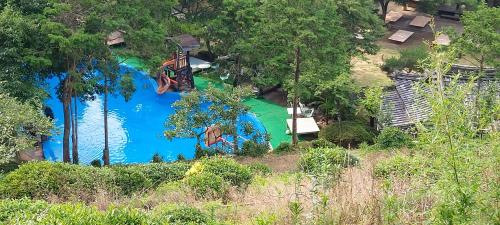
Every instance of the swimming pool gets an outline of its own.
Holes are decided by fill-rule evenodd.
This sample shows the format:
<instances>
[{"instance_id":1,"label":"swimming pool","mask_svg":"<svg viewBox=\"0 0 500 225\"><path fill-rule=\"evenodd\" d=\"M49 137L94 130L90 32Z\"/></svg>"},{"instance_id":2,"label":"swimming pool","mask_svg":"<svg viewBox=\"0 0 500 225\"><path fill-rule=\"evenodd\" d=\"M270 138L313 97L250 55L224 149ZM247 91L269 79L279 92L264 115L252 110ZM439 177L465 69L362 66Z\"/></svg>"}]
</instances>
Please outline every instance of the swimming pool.
<instances>
[{"instance_id":1,"label":"swimming pool","mask_svg":"<svg viewBox=\"0 0 500 225\"><path fill-rule=\"evenodd\" d=\"M110 160L112 164L144 163L150 161L155 153L160 154L167 161L175 161L181 153L185 158L190 159L194 158L194 147L197 139L191 138L176 138L170 141L163 136L165 129L165 122L174 111L171 105L181 98L182 93L174 92L168 92L162 95L156 95L156 82L145 73L134 69L126 65L120 65L121 73L129 72L133 75L136 91L127 103L121 96L110 95L108 105L109 109L108 120ZM78 135L79 157L80 163L87 164L96 159L101 159L104 146L103 101L103 96L96 96L95 101L78 102ZM43 143L44 152L46 159L54 161L62 161L63 119L63 110L62 103L55 96L55 87L58 81L53 79L48 82L48 91L53 97L45 102L53 110L55 119L55 130L49 140ZM251 123L256 131L265 133L265 129L253 114L240 115L239 121L240 125L246 122ZM240 135L244 138L250 138L240 131ZM240 139L240 144L244 141Z\"/></svg>"}]
</instances>

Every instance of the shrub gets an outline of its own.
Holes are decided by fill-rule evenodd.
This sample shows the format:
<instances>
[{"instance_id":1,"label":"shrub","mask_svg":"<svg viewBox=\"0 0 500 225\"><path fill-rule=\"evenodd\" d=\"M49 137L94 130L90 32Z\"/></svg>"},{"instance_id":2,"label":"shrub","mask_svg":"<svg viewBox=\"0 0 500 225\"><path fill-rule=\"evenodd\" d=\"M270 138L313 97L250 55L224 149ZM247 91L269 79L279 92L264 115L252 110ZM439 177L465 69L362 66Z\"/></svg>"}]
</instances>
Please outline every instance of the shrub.
<instances>
[{"instance_id":1,"label":"shrub","mask_svg":"<svg viewBox=\"0 0 500 225\"><path fill-rule=\"evenodd\" d=\"M389 148L393 148L410 147L412 144L412 138L406 133L399 129L395 127L386 127L388 128L384 128L377 138L377 143L380 147L385 149Z\"/></svg>"},{"instance_id":2,"label":"shrub","mask_svg":"<svg viewBox=\"0 0 500 225\"><path fill-rule=\"evenodd\" d=\"M139 165L115 166L100 168L60 163L46 162L33 162L24 164L18 169L7 174L4 178L0 180L0 197L5 198L22 198L24 197L45 199L51 196L56 196L62 200L69 199L80 199L86 201L92 201L95 197L95 193L100 189L105 189L108 193L125 194L129 194L146 188L155 187L164 182L168 182L183 179L185 173L190 168L190 164L186 163L160 163Z\"/></svg>"},{"instance_id":3,"label":"shrub","mask_svg":"<svg viewBox=\"0 0 500 225\"><path fill-rule=\"evenodd\" d=\"M249 166L249 167L253 174L257 174L266 176L272 173L272 169L268 166L262 163L254 163L250 165Z\"/></svg>"},{"instance_id":4,"label":"shrub","mask_svg":"<svg viewBox=\"0 0 500 225\"><path fill-rule=\"evenodd\" d=\"M401 50L399 58L391 57L384 61L382 68L385 71L391 73L397 70L401 70L406 69L412 71L423 72L419 65L421 61L428 57L428 50L426 46L422 45L413 48L405 49Z\"/></svg>"},{"instance_id":5,"label":"shrub","mask_svg":"<svg viewBox=\"0 0 500 225\"><path fill-rule=\"evenodd\" d=\"M252 178L252 174L249 168L246 166L238 163L232 159L223 157L214 157L210 158L206 158L201 161L203 168L203 172L212 173L217 175L221 177L232 185L238 187L243 188L247 186L251 182Z\"/></svg>"},{"instance_id":6,"label":"shrub","mask_svg":"<svg viewBox=\"0 0 500 225\"><path fill-rule=\"evenodd\" d=\"M310 174L335 174L341 168L356 165L358 164L359 160L355 157L349 154L345 149L338 147L334 148L313 148L309 149L306 153L302 155L300 159L299 164L303 171Z\"/></svg>"},{"instance_id":7,"label":"shrub","mask_svg":"<svg viewBox=\"0 0 500 225\"><path fill-rule=\"evenodd\" d=\"M402 70L404 68L401 64L401 63L398 58L394 57L389 57L391 58L386 59L383 64L381 68L382 70L387 72L390 73L394 72L398 70Z\"/></svg>"},{"instance_id":8,"label":"shrub","mask_svg":"<svg viewBox=\"0 0 500 225\"><path fill-rule=\"evenodd\" d=\"M349 146L350 147L358 144L362 142L372 142L374 137L370 130L367 126L355 121L342 121L328 126L324 128L320 131L319 136L320 138L328 141L345 147Z\"/></svg>"},{"instance_id":9,"label":"shrub","mask_svg":"<svg viewBox=\"0 0 500 225\"><path fill-rule=\"evenodd\" d=\"M319 139L318 139L311 141L311 147L314 148L333 148L338 147L335 144L325 139L321 138Z\"/></svg>"},{"instance_id":10,"label":"shrub","mask_svg":"<svg viewBox=\"0 0 500 225\"><path fill-rule=\"evenodd\" d=\"M96 167L101 167L102 165L101 160L97 159L93 160L90 162L90 164L91 166Z\"/></svg>"},{"instance_id":11,"label":"shrub","mask_svg":"<svg viewBox=\"0 0 500 225\"><path fill-rule=\"evenodd\" d=\"M278 154L290 152L294 151L294 149L292 145L290 143L286 142L283 142L281 143L275 148L273 152Z\"/></svg>"},{"instance_id":12,"label":"shrub","mask_svg":"<svg viewBox=\"0 0 500 225\"><path fill-rule=\"evenodd\" d=\"M97 188L107 182L100 172L99 168L66 164L62 163L42 162L33 162L24 164L14 171L6 175L0 182L0 196L4 198L21 198L25 197L36 198L45 198L49 196L57 196L62 199L75 198L80 198L85 199L93 196Z\"/></svg>"},{"instance_id":13,"label":"shrub","mask_svg":"<svg viewBox=\"0 0 500 225\"><path fill-rule=\"evenodd\" d=\"M151 162L154 163L159 163L164 162L164 160L162 156L158 153L155 153L152 158Z\"/></svg>"},{"instance_id":14,"label":"shrub","mask_svg":"<svg viewBox=\"0 0 500 225\"><path fill-rule=\"evenodd\" d=\"M398 177L402 178L409 177L416 175L420 175L432 178L437 177L437 165L424 156L419 154L413 156L409 156L404 154L398 154L388 159L383 161L382 161L377 164L374 169L374 176L381 178L388 178L392 176Z\"/></svg>"},{"instance_id":15,"label":"shrub","mask_svg":"<svg viewBox=\"0 0 500 225\"><path fill-rule=\"evenodd\" d=\"M19 224L42 224L87 225L93 225L138 224L200 224L217 224L217 222L210 219L208 215L195 208L185 206L177 207L168 207L161 206L156 208L151 212L144 212L136 209L123 207L111 207L104 211L100 211L94 207L79 203L50 204L42 201L35 201L27 199L19 200L0 200L0 224L10 225Z\"/></svg>"},{"instance_id":16,"label":"shrub","mask_svg":"<svg viewBox=\"0 0 500 225\"><path fill-rule=\"evenodd\" d=\"M186 177L186 184L194 191L196 198L221 198L226 197L229 185L227 181L225 181L222 177L210 172L204 172L196 174Z\"/></svg>"},{"instance_id":17,"label":"shrub","mask_svg":"<svg viewBox=\"0 0 500 225\"><path fill-rule=\"evenodd\" d=\"M243 144L241 151L236 154L238 155L255 157L258 157L263 155L267 153L269 149L268 145L263 143L259 143L252 141L248 140L250 141L245 141Z\"/></svg>"},{"instance_id":18,"label":"shrub","mask_svg":"<svg viewBox=\"0 0 500 225\"><path fill-rule=\"evenodd\" d=\"M122 194L129 195L135 192L146 189L152 186L151 182L144 174L140 167L115 166L111 167L114 172L113 181L118 187L120 187Z\"/></svg>"},{"instance_id":19,"label":"shrub","mask_svg":"<svg viewBox=\"0 0 500 225\"><path fill-rule=\"evenodd\" d=\"M205 224L209 223L209 217L204 213L198 209L192 207L183 206L175 208L166 210L165 211L160 213L162 219L159 220L164 221L165 221L169 223L170 224Z\"/></svg>"}]
</instances>

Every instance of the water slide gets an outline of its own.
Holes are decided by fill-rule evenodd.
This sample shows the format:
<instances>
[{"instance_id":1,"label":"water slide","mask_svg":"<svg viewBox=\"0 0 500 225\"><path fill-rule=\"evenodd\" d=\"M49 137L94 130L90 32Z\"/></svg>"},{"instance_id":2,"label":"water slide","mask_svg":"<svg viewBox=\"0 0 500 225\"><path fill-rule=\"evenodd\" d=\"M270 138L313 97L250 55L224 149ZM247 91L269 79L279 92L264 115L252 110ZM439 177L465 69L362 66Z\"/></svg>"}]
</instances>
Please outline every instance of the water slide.
<instances>
[{"instance_id":1,"label":"water slide","mask_svg":"<svg viewBox=\"0 0 500 225\"><path fill-rule=\"evenodd\" d=\"M165 67L169 67L170 66L175 69L175 64L176 60L175 59L171 59L166 61L162 64L161 71L164 71L158 77L157 81L158 85L157 93L160 94L167 92L172 84L177 84L177 82L169 77L167 75L165 71L164 72Z\"/></svg>"},{"instance_id":2,"label":"water slide","mask_svg":"<svg viewBox=\"0 0 500 225\"><path fill-rule=\"evenodd\" d=\"M159 77L157 81L158 85L157 93L159 94L163 94L163 93L167 92L172 84L176 84L178 83L174 80L168 77L164 71Z\"/></svg>"}]
</instances>

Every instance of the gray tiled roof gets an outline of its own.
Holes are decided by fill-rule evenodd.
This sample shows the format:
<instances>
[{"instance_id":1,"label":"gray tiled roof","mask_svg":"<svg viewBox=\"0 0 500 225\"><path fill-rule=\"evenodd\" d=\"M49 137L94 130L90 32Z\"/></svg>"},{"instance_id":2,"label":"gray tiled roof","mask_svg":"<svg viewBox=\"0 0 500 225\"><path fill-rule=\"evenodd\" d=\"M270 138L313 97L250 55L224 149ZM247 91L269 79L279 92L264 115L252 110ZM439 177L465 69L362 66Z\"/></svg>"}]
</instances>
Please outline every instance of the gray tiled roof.
<instances>
[{"instance_id":1,"label":"gray tiled roof","mask_svg":"<svg viewBox=\"0 0 500 225\"><path fill-rule=\"evenodd\" d=\"M412 125L416 122L426 120L430 114L431 110L424 96L418 93L425 93L427 90L419 85L418 85L421 80L423 82L426 78L423 74L417 74L401 72L396 72L391 77L394 83L392 87L386 89L384 93L382 106L382 113L390 117L389 125L394 126L403 127ZM471 74L477 74L478 68L474 67L459 65L454 65L448 74L445 84L451 80L450 77L458 73L461 75L459 82L464 84L469 79ZM489 68L484 70L484 75L476 83L477 88L477 83L481 83L480 88L486 87L485 83L492 83L497 86L498 97L500 98L500 78L497 71L494 69ZM421 91L417 91L417 88L423 88ZM475 98L471 93L470 98L471 99Z\"/></svg>"}]
</instances>

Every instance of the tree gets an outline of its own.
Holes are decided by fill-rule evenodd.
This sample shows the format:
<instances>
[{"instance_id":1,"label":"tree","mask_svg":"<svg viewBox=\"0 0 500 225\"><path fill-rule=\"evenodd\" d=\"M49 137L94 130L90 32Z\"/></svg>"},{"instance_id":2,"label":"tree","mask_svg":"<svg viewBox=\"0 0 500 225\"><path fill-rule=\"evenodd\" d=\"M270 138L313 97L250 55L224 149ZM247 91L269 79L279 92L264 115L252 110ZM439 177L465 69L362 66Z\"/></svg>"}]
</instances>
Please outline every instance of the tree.
<instances>
[{"instance_id":1,"label":"tree","mask_svg":"<svg viewBox=\"0 0 500 225\"><path fill-rule=\"evenodd\" d=\"M347 48L349 33L342 27L336 5L329 1L308 1L304 0L296 1L278 0L280 1L265 1L258 10L260 19L253 28L256 36L252 38L256 47L253 53L259 56L259 62L265 68L263 76L271 81L286 81L293 73L292 80L288 85L293 97L293 124L292 128L293 144L298 142L296 129L297 109L301 90L305 84L300 80L301 74L307 74L314 83L323 82L323 79L331 79L342 72L347 72L350 59Z\"/></svg>"},{"instance_id":2,"label":"tree","mask_svg":"<svg viewBox=\"0 0 500 225\"><path fill-rule=\"evenodd\" d=\"M496 67L500 66L500 35L497 30L500 30L500 9L493 7L489 7L483 3L478 6L477 10L465 12L462 17L462 21L464 25L464 31L461 37L457 40L456 44L462 52L472 57L477 65L482 73L485 65Z\"/></svg>"},{"instance_id":3,"label":"tree","mask_svg":"<svg viewBox=\"0 0 500 225\"><path fill-rule=\"evenodd\" d=\"M207 110L204 104L208 101L205 95L198 91L194 90L177 101L172 105L176 111L166 120L166 126L167 130L163 133L169 140L175 137L186 138L196 138L197 142L195 147L197 152L201 151L201 138L209 127L219 118L215 116L212 111Z\"/></svg>"},{"instance_id":4,"label":"tree","mask_svg":"<svg viewBox=\"0 0 500 225\"><path fill-rule=\"evenodd\" d=\"M167 130L164 135L169 139L174 137L189 138L197 138L196 151L201 152L201 138L205 133L209 127L218 126L221 130L222 134L227 135L231 135L233 138L232 148L234 153L238 153L238 118L243 114L248 112L248 107L243 104L243 100L251 94L251 90L248 88L233 87L227 86L223 89L219 89L210 85L205 92L192 91L173 104L175 111L168 119L166 123Z\"/></svg>"},{"instance_id":5,"label":"tree","mask_svg":"<svg viewBox=\"0 0 500 225\"><path fill-rule=\"evenodd\" d=\"M47 42L43 35L39 35L39 28L36 21L8 6L2 9L0 13L0 81L2 85L3 92L6 93L22 102L35 99L42 100L47 94L39 87L38 82L45 78L44 74L36 72L45 70L50 66L51 62L47 55Z\"/></svg>"},{"instance_id":6,"label":"tree","mask_svg":"<svg viewBox=\"0 0 500 225\"><path fill-rule=\"evenodd\" d=\"M226 60L220 60L221 69L221 73L229 73L234 74L233 81L233 86L236 86L243 81L245 77L248 82L251 78L252 73L255 69L253 47L248 41L252 34L250 30L254 23L258 20L257 13L257 9L259 5L258 1L252 0L225 0L218 16L207 22L208 26L212 27L213 31L212 37L217 44L213 46L213 52ZM246 77L242 76L247 75Z\"/></svg>"},{"instance_id":7,"label":"tree","mask_svg":"<svg viewBox=\"0 0 500 225\"><path fill-rule=\"evenodd\" d=\"M45 117L42 113L41 106L35 102L28 102L24 103L2 92L5 90L0 89L0 141L0 164L8 163L9 161L13 160L18 152L34 149L37 138L40 135L49 135L53 125L49 118Z\"/></svg>"},{"instance_id":8,"label":"tree","mask_svg":"<svg viewBox=\"0 0 500 225\"><path fill-rule=\"evenodd\" d=\"M220 89L210 86L206 91L207 98L211 103L208 109L220 118L219 122L218 122L222 129L222 133L233 136L233 141L232 145L233 149L233 153L238 153L238 117L248 112L249 107L243 104L243 100L248 97L252 94L251 89L247 87L231 87L226 85L224 89Z\"/></svg>"}]
</instances>

